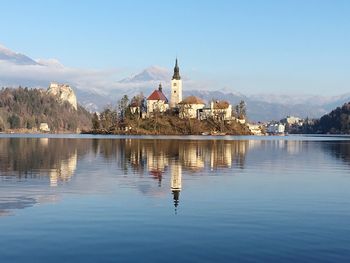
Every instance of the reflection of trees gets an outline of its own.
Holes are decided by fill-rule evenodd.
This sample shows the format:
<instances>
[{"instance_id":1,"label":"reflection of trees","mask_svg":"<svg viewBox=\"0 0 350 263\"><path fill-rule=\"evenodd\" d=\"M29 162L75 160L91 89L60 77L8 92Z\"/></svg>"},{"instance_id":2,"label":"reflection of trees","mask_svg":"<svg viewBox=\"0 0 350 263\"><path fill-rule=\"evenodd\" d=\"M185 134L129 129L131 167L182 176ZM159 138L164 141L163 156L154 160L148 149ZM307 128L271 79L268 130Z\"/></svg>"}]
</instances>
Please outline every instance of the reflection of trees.
<instances>
[{"instance_id":1,"label":"reflection of trees","mask_svg":"<svg viewBox=\"0 0 350 263\"><path fill-rule=\"evenodd\" d=\"M50 176L51 184L55 185L58 180L67 181L73 174L77 165L77 156L88 151L91 146L81 141L72 139L59 139L37 138L4 138L0 140L0 175L5 176L17 176L21 178L33 178L39 176L48 175Z\"/></svg>"},{"instance_id":2,"label":"reflection of trees","mask_svg":"<svg viewBox=\"0 0 350 263\"><path fill-rule=\"evenodd\" d=\"M338 159L339 159L350 165L350 142L346 141L336 141L332 142L326 142L322 143L323 148L325 149Z\"/></svg>"}]
</instances>

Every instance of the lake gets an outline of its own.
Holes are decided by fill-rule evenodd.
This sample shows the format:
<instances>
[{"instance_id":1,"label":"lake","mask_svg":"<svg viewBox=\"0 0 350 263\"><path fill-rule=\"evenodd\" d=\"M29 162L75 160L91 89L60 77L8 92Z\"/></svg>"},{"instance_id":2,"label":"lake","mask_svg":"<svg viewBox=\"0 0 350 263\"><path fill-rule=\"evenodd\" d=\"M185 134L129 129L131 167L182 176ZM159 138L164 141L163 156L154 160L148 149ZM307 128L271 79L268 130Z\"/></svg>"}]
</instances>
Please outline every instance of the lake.
<instances>
[{"instance_id":1,"label":"lake","mask_svg":"<svg viewBox=\"0 0 350 263\"><path fill-rule=\"evenodd\" d=\"M283 137L232 137L182 136L143 137L64 135L0 135L0 262L219 262L350 262L350 137L338 137L289 136Z\"/></svg>"}]
</instances>

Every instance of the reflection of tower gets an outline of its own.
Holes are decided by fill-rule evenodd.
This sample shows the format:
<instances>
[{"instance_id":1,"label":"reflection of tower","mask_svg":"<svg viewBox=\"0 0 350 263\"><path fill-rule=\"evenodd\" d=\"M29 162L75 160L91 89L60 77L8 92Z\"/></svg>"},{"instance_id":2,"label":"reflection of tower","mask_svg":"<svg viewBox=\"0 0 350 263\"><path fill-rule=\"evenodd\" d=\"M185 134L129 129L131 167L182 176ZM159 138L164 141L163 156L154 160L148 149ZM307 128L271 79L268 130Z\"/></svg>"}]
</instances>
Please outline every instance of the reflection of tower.
<instances>
[{"instance_id":1,"label":"reflection of tower","mask_svg":"<svg viewBox=\"0 0 350 263\"><path fill-rule=\"evenodd\" d=\"M182 169L181 165L177 164L173 164L171 167L171 189L173 196L174 203L175 209L175 213L177 213L177 208L179 204L179 200L180 192L182 188Z\"/></svg>"}]
</instances>

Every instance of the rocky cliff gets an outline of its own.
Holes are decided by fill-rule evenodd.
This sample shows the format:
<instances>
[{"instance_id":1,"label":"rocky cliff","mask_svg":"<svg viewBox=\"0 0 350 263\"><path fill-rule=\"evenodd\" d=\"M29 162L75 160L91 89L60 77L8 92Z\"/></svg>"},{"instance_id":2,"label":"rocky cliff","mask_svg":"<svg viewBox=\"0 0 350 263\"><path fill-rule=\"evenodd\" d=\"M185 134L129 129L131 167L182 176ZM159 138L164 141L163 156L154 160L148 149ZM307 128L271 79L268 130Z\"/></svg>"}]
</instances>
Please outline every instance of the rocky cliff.
<instances>
[{"instance_id":1,"label":"rocky cliff","mask_svg":"<svg viewBox=\"0 0 350 263\"><path fill-rule=\"evenodd\" d=\"M47 93L58 97L62 102L66 101L70 104L71 104L74 109L77 110L77 100L76 96L74 92L69 85L53 83L51 83L47 91Z\"/></svg>"}]
</instances>

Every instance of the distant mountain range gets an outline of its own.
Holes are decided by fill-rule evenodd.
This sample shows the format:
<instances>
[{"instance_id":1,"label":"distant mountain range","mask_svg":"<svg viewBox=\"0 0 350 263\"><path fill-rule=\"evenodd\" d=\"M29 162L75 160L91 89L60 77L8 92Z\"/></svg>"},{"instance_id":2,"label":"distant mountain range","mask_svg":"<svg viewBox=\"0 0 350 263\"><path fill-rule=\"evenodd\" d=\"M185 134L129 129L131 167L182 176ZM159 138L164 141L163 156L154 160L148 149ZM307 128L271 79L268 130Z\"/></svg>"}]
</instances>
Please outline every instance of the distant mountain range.
<instances>
[{"instance_id":1,"label":"distant mountain range","mask_svg":"<svg viewBox=\"0 0 350 263\"><path fill-rule=\"evenodd\" d=\"M9 49L2 45L0 45L0 60L14 63L18 65L38 65L39 63L27 56L19 53L17 53Z\"/></svg>"},{"instance_id":2,"label":"distant mountain range","mask_svg":"<svg viewBox=\"0 0 350 263\"><path fill-rule=\"evenodd\" d=\"M19 85L31 87L47 87L51 81L56 81L70 84L74 89L77 95L78 102L91 111L100 111L108 104L115 105L118 99L125 94L131 97L142 92L147 97L158 85L160 81L163 85L166 96L169 96L170 86L170 82L172 71L168 69L156 66L149 67L127 78L122 78L118 79L118 74L111 71L103 71L69 68L64 66L57 59L47 59L35 60L23 54L17 53L5 47L0 45L0 86L11 86L15 87ZM350 93L332 97L320 96L262 94L250 95L245 95L230 89L223 89L219 87L217 90L209 90L201 88L201 84L183 75L183 96L194 95L200 97L207 101L214 99L224 99L236 105L240 100L244 100L247 104L248 114L249 119L256 121L278 120L288 115L313 118L322 116L334 108L350 101Z\"/></svg>"}]
</instances>

